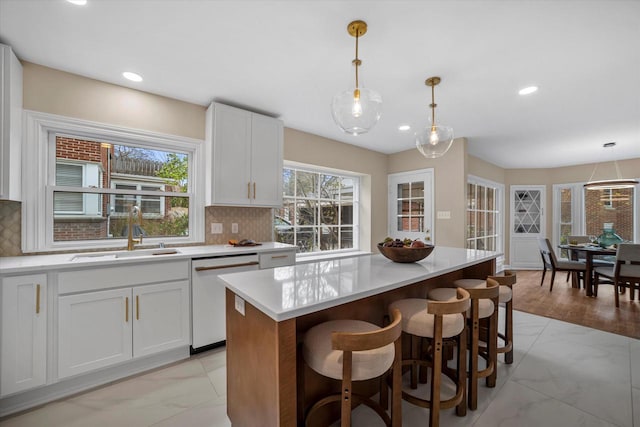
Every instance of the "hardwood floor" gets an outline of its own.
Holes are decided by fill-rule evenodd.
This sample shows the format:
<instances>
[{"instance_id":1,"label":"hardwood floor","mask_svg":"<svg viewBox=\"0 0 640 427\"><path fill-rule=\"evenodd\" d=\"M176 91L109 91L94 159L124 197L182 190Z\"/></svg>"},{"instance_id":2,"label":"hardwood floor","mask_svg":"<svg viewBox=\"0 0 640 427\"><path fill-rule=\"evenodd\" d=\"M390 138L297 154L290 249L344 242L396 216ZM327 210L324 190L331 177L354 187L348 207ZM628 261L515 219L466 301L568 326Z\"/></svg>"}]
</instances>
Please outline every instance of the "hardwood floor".
<instances>
[{"instance_id":1,"label":"hardwood floor","mask_svg":"<svg viewBox=\"0 0 640 427\"><path fill-rule=\"evenodd\" d=\"M513 300L514 310L535 314L585 326L634 338L640 338L640 299L639 292L635 292L635 300L629 301L629 290L624 294L620 296L620 306L617 310L614 303L613 285L600 285L597 297L587 297L584 289L576 289L571 287L571 279L566 283L566 273L560 273L556 275L553 291L549 293L550 273L547 273L543 286L540 285L542 271L532 271L518 270L517 275L517 283L513 288L514 295Z\"/></svg>"}]
</instances>

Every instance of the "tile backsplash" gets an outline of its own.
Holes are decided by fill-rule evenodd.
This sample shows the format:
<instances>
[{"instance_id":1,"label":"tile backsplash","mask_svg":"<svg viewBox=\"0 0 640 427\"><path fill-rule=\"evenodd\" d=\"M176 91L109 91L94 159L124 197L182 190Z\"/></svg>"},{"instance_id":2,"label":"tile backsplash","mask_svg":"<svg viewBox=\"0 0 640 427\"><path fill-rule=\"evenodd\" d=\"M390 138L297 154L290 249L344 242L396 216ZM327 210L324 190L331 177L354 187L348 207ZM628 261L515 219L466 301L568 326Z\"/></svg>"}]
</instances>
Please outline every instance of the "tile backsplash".
<instances>
[{"instance_id":1,"label":"tile backsplash","mask_svg":"<svg viewBox=\"0 0 640 427\"><path fill-rule=\"evenodd\" d=\"M252 239L258 242L273 241L273 212L271 208L237 207L226 207L210 206L205 209L205 244L225 244L231 239L241 240L242 239ZM223 234L211 234L211 223L222 223ZM231 232L233 223L238 223L238 233L235 234Z\"/></svg>"},{"instance_id":2,"label":"tile backsplash","mask_svg":"<svg viewBox=\"0 0 640 427\"><path fill-rule=\"evenodd\" d=\"M12 201L0 200L0 256L17 256L22 255L21 246L21 203Z\"/></svg>"},{"instance_id":3,"label":"tile backsplash","mask_svg":"<svg viewBox=\"0 0 640 427\"><path fill-rule=\"evenodd\" d=\"M231 239L252 239L258 242L273 241L273 213L271 208L235 207L224 207L210 206L205 208L205 244L225 244ZM0 200L0 256L22 256L21 245L21 202ZM222 223L223 234L211 234L211 223ZM231 233L233 223L238 223L238 233Z\"/></svg>"}]
</instances>

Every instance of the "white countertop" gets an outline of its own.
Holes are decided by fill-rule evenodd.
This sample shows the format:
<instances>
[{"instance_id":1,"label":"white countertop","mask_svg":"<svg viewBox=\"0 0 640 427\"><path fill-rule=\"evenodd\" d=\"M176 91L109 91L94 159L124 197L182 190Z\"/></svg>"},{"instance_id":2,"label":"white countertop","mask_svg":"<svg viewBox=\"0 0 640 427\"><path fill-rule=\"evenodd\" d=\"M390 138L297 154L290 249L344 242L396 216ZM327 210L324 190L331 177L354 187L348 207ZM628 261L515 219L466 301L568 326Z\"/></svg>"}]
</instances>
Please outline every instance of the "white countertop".
<instances>
[{"instance_id":1,"label":"white countertop","mask_svg":"<svg viewBox=\"0 0 640 427\"><path fill-rule=\"evenodd\" d=\"M71 268L113 265L121 265L144 262L161 262L171 260L232 255L239 254L269 252L288 249L295 250L296 246L274 242L265 242L258 246L242 247L234 247L230 245L209 245L169 248L137 249L133 251L118 251L54 254L8 257L0 257L0 275L19 273L39 272ZM162 251L170 251L175 249L179 252L174 254L152 255Z\"/></svg>"},{"instance_id":2,"label":"white countertop","mask_svg":"<svg viewBox=\"0 0 640 427\"><path fill-rule=\"evenodd\" d=\"M434 277L485 261L497 258L502 253L489 251L469 250L460 248L436 247L428 257L418 263L395 263L379 254L307 263L272 269L227 274L219 276L226 284L229 289L266 314L276 321L283 321L381 293L423 280Z\"/></svg>"}]
</instances>

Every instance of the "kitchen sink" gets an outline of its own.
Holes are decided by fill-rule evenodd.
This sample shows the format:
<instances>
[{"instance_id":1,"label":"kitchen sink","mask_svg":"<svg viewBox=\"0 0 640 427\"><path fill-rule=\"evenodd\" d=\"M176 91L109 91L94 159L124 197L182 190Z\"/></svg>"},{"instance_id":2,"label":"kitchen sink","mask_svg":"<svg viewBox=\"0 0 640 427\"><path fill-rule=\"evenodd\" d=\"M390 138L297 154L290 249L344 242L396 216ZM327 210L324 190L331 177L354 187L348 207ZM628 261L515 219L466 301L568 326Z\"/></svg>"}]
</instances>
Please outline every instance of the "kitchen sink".
<instances>
[{"instance_id":1,"label":"kitchen sink","mask_svg":"<svg viewBox=\"0 0 640 427\"><path fill-rule=\"evenodd\" d=\"M131 251L111 252L92 253L80 254L72 256L70 260L73 261L89 261L93 260L96 261L100 260L117 259L151 256L155 256L179 254L179 250L172 248L161 248L159 249L143 249Z\"/></svg>"}]
</instances>

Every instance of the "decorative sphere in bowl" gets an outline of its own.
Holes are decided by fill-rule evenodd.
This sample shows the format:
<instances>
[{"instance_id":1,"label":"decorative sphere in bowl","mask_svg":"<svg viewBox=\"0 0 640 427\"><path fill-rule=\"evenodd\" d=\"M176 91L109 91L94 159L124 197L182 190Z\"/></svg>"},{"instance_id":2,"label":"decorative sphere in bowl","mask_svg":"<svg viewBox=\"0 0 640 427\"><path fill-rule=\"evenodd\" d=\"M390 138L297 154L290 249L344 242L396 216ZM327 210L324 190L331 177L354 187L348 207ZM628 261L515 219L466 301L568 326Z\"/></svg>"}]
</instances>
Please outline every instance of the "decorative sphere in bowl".
<instances>
[{"instance_id":1,"label":"decorative sphere in bowl","mask_svg":"<svg viewBox=\"0 0 640 427\"><path fill-rule=\"evenodd\" d=\"M400 263L410 263L419 261L427 257L433 250L435 246L426 244L422 247L411 247L407 246L401 247L385 246L380 242L377 246L381 254L392 261Z\"/></svg>"}]
</instances>

